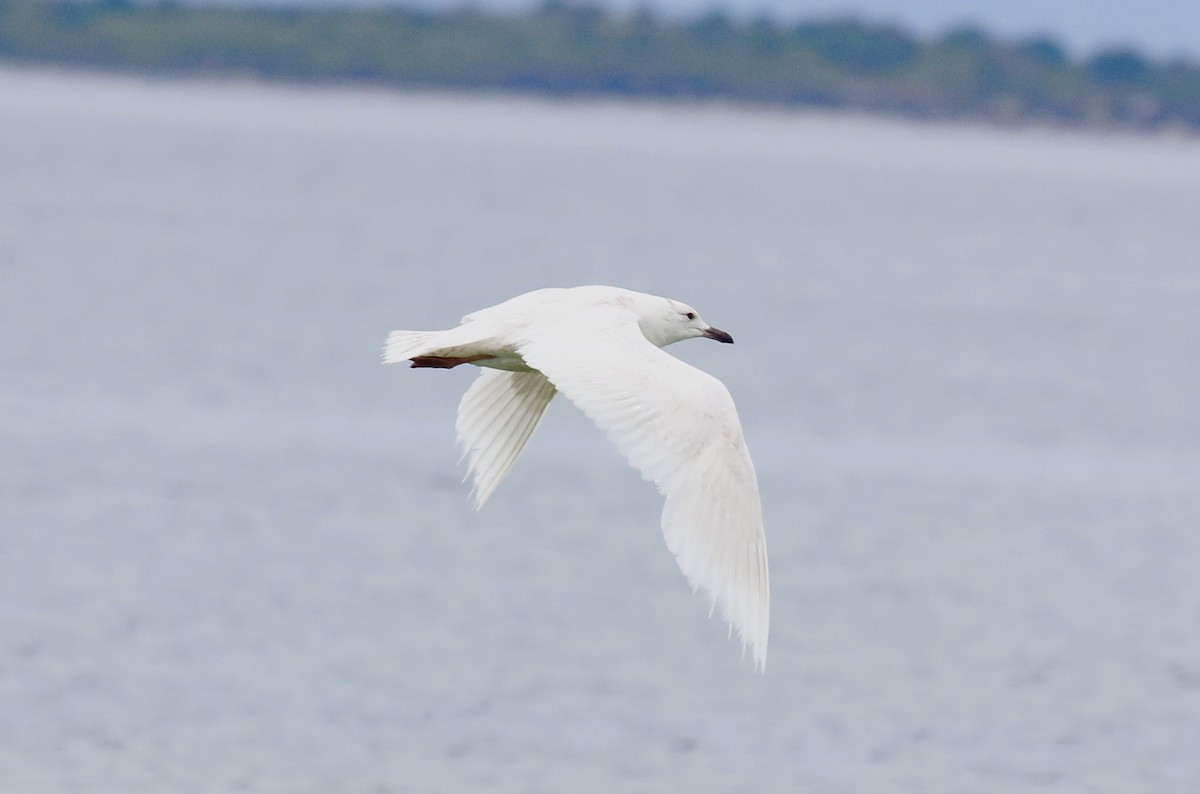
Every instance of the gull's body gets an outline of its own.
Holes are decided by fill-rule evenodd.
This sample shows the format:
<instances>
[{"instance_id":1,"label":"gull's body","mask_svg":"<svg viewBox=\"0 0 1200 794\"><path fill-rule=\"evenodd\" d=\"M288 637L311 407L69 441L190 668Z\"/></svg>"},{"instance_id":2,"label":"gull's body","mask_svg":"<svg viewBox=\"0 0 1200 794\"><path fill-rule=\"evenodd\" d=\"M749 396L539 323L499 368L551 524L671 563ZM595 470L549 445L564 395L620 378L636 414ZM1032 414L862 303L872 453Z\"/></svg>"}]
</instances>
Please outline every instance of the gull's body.
<instances>
[{"instance_id":1,"label":"gull's body","mask_svg":"<svg viewBox=\"0 0 1200 794\"><path fill-rule=\"evenodd\" d=\"M706 324L690 307L672 300L612 287L592 286L534 291L463 317L461 325L441 332L395 331L387 339L384 362L411 361L413 367L451 368L468 362L484 368L460 402L455 427L473 478L476 508L483 505L515 461L555 393L560 391L605 431L625 457L666 496L661 525L667 545L693 588L704 588L751 651L760 670L765 665L769 620L768 568L757 482L732 399L721 381L661 351L661 346L699 336L732 343L729 335Z\"/></svg>"}]
</instances>

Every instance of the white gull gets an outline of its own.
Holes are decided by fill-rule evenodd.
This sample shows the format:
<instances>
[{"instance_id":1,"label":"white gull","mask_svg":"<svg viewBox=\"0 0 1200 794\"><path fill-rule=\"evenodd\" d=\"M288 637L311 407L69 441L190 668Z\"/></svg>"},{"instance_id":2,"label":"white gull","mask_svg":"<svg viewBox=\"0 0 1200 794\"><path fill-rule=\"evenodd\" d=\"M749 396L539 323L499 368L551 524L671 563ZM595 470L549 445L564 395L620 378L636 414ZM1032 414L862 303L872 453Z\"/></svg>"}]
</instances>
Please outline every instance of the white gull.
<instances>
[{"instance_id":1,"label":"white gull","mask_svg":"<svg viewBox=\"0 0 1200 794\"><path fill-rule=\"evenodd\" d=\"M452 368L467 363L485 368L460 401L455 427L474 482L475 508L481 507L510 469L558 390L605 431L628 461L666 496L661 526L668 547L693 589L703 588L752 652L758 670L765 666L769 623L768 563L756 477L731 395L718 379L661 351L662 346L697 336L732 343L730 335L705 323L694 309L678 301L613 287L542 288L465 316L459 326L443 331L392 331L384 347L384 363L410 361L412 367Z\"/></svg>"}]
</instances>

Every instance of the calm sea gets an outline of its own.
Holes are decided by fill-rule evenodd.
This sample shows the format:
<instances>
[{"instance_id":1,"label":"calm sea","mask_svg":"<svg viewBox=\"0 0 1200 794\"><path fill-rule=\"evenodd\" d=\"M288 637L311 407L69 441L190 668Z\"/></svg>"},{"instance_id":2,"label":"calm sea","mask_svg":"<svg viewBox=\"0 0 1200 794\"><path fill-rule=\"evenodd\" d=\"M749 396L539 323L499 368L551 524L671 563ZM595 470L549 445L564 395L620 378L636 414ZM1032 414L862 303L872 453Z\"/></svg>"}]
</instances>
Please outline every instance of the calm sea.
<instances>
[{"instance_id":1,"label":"calm sea","mask_svg":"<svg viewBox=\"0 0 1200 794\"><path fill-rule=\"evenodd\" d=\"M20 793L631 792L1144 792L1188 794L1200 790L1200 152L1195 141L922 125L758 111L96 77L0 70L0 791ZM465 313L539 286L610 283L684 299L738 339L734 346L686 342L671 351L723 379L735 395L760 475L772 565L773 634L762 677L679 574L658 532L659 497L567 403L554 405L523 459L480 514L471 509L453 441L453 411L472 374L379 367L379 345L390 328L445 328Z\"/></svg>"}]
</instances>

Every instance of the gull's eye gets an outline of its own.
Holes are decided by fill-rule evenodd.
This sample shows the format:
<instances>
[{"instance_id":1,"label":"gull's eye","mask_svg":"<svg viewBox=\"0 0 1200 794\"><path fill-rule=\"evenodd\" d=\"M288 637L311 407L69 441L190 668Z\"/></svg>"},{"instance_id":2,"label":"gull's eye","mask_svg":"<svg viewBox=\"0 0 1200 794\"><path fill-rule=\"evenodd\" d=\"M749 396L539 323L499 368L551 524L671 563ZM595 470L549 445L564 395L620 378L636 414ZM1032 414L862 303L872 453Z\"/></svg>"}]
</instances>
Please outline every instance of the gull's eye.
<instances>
[{"instance_id":1,"label":"gull's eye","mask_svg":"<svg viewBox=\"0 0 1200 794\"><path fill-rule=\"evenodd\" d=\"M695 320L696 318L696 313L692 311L688 311L685 316L689 320Z\"/></svg>"}]
</instances>

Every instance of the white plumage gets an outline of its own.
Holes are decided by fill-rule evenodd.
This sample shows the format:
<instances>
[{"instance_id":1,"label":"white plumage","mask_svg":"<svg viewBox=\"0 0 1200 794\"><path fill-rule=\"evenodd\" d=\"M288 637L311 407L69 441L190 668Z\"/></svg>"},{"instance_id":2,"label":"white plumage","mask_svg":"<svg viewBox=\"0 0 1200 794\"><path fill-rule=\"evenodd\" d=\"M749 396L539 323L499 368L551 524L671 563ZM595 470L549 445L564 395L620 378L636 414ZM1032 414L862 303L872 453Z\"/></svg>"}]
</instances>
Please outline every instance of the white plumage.
<instances>
[{"instance_id":1,"label":"white plumage","mask_svg":"<svg viewBox=\"0 0 1200 794\"><path fill-rule=\"evenodd\" d=\"M706 324L691 307L677 301L613 287L586 287L536 290L464 317L460 326L440 332L393 331L384 348L384 362L411 361L413 367L451 368L467 362L485 368L461 399L455 427L473 480L476 508L482 506L512 466L558 390L604 430L624 456L666 496L661 525L667 545L693 588L703 588L752 652L758 669L765 666L769 621L768 567L757 482L732 398L721 381L665 353L660 347L688 338L703 337L731 343L731 336Z\"/></svg>"}]
</instances>

